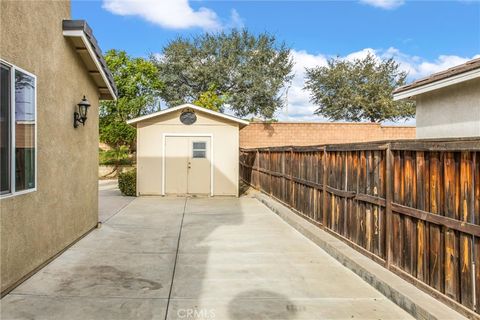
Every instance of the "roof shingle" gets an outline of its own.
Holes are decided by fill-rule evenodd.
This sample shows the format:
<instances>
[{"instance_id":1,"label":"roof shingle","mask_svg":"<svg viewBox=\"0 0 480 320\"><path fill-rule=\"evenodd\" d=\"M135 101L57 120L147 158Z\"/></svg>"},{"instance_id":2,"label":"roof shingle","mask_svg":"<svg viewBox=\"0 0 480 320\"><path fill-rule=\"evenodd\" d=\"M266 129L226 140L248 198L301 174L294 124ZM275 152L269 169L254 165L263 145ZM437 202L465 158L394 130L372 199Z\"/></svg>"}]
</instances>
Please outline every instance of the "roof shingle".
<instances>
[{"instance_id":1,"label":"roof shingle","mask_svg":"<svg viewBox=\"0 0 480 320\"><path fill-rule=\"evenodd\" d=\"M412 89L447 78L480 68L480 58L475 58L477 59L470 60L465 63L431 75L427 77L417 80L407 85L398 88L392 93L395 94L400 93Z\"/></svg>"},{"instance_id":2,"label":"roof shingle","mask_svg":"<svg viewBox=\"0 0 480 320\"><path fill-rule=\"evenodd\" d=\"M111 87L114 92L115 96L117 96L118 92L115 84L113 76L108 67L103 57L102 52L96 39L93 34L93 31L85 20L63 20L63 31L70 30L79 30L84 32L89 42L95 53L95 55L102 68L102 69L106 76Z\"/></svg>"}]
</instances>

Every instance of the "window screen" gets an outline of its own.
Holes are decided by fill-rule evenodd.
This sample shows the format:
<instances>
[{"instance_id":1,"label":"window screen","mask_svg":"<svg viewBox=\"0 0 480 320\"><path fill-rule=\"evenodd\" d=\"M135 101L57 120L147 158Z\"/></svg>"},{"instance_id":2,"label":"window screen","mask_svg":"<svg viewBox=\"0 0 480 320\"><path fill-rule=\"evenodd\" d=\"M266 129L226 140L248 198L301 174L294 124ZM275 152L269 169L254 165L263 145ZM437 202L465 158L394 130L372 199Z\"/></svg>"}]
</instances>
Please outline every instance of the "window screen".
<instances>
[{"instance_id":1,"label":"window screen","mask_svg":"<svg viewBox=\"0 0 480 320\"><path fill-rule=\"evenodd\" d=\"M192 150L193 150L192 158L206 158L206 142L193 142L193 146Z\"/></svg>"}]
</instances>

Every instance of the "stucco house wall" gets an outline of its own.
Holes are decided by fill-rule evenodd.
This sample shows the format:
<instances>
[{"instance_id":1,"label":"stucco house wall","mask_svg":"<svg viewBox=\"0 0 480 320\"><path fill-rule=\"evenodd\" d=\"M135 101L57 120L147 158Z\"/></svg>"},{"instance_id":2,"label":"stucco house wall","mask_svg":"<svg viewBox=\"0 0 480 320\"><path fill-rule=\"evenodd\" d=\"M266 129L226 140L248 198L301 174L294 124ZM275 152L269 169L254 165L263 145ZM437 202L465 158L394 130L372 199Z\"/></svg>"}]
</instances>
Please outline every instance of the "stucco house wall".
<instances>
[{"instance_id":1,"label":"stucco house wall","mask_svg":"<svg viewBox=\"0 0 480 320\"><path fill-rule=\"evenodd\" d=\"M237 195L238 191L239 171L239 125L233 122L216 117L200 112L196 112L197 120L193 125L185 125L180 122L179 118L181 110L137 123L137 195L162 195L162 161L163 147L162 138L164 133L196 134L213 134L214 158L213 178L214 176L213 191L214 195Z\"/></svg>"},{"instance_id":2,"label":"stucco house wall","mask_svg":"<svg viewBox=\"0 0 480 320\"><path fill-rule=\"evenodd\" d=\"M99 94L96 87L77 53L62 34L62 19L70 19L70 3L66 1L1 1L0 2L0 58L37 76L37 128L38 132L37 165L37 191L0 199L1 217L0 221L1 245L1 291L6 291L67 246L96 226L98 219L98 189L97 185L98 163L98 126ZM82 99L85 94L91 104L86 125L74 130L72 120L76 104Z\"/></svg>"},{"instance_id":3,"label":"stucco house wall","mask_svg":"<svg viewBox=\"0 0 480 320\"><path fill-rule=\"evenodd\" d=\"M480 137L480 79L476 79L469 81L460 83L440 89L418 95L415 99L417 104L416 116L417 138L435 138L458 137Z\"/></svg>"}]
</instances>

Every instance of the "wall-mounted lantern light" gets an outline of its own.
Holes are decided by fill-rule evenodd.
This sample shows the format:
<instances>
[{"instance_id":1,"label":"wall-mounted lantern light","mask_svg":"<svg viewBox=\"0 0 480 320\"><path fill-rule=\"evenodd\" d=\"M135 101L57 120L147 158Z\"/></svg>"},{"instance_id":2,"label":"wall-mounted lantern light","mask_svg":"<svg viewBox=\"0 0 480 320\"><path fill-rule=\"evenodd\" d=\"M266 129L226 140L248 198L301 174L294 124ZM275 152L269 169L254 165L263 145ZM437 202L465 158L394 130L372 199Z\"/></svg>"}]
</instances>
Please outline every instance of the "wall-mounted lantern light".
<instances>
[{"instance_id":1,"label":"wall-mounted lantern light","mask_svg":"<svg viewBox=\"0 0 480 320\"><path fill-rule=\"evenodd\" d=\"M78 113L76 110L74 113L74 128L78 127L80 122L84 126L87 119L87 115L88 109L91 105L84 95L82 100L77 104L78 108Z\"/></svg>"}]
</instances>

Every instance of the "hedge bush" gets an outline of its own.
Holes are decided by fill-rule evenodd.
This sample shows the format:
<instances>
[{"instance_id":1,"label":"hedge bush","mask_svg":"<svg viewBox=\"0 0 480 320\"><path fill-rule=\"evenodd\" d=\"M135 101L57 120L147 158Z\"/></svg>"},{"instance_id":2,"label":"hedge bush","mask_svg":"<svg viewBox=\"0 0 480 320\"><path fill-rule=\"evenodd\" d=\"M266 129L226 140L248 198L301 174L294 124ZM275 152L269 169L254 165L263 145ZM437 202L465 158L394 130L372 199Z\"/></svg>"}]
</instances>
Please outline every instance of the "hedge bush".
<instances>
[{"instance_id":1,"label":"hedge bush","mask_svg":"<svg viewBox=\"0 0 480 320\"><path fill-rule=\"evenodd\" d=\"M123 154L123 151L111 150L99 150L99 164L102 165L132 165L134 162L134 157L127 152Z\"/></svg>"},{"instance_id":2,"label":"hedge bush","mask_svg":"<svg viewBox=\"0 0 480 320\"><path fill-rule=\"evenodd\" d=\"M121 173L120 173L118 177L118 185L121 192L126 196L136 196L136 169Z\"/></svg>"}]
</instances>

